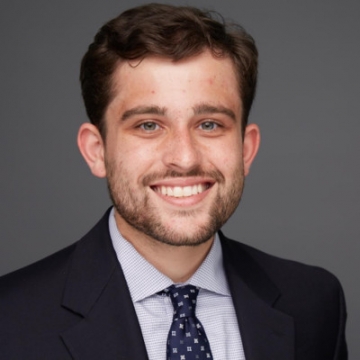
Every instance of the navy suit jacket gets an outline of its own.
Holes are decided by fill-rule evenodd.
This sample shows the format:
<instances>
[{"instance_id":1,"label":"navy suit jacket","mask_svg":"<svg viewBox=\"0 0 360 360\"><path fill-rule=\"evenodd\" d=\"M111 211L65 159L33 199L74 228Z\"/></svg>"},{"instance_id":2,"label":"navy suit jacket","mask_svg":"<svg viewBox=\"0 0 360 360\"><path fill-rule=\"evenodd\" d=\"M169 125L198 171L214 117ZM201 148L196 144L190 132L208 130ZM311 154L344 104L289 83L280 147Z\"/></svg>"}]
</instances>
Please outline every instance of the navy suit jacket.
<instances>
[{"instance_id":1,"label":"navy suit jacket","mask_svg":"<svg viewBox=\"0 0 360 360\"><path fill-rule=\"evenodd\" d=\"M124 276L112 245L109 233L107 212L95 227L79 241L71 246L34 264L2 277L0 281L0 358L6 360L121 360L140 360L148 358L140 327ZM225 270L231 291L247 360L347 360L347 353L344 333L346 313L342 289L336 278L325 270L273 257L248 246L228 239L221 234Z\"/></svg>"}]
</instances>

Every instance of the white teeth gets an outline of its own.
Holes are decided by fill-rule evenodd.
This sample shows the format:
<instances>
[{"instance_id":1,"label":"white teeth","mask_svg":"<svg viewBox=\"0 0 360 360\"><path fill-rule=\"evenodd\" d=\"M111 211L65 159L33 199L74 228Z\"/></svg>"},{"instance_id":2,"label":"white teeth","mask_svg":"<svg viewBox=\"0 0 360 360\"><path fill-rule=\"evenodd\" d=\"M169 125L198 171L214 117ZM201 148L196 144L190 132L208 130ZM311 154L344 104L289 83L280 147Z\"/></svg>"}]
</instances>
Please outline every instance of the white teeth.
<instances>
[{"instance_id":1,"label":"white teeth","mask_svg":"<svg viewBox=\"0 0 360 360\"><path fill-rule=\"evenodd\" d=\"M173 192L173 196L176 197L182 197L183 195L183 191L181 187L174 187Z\"/></svg>"},{"instance_id":2,"label":"white teeth","mask_svg":"<svg viewBox=\"0 0 360 360\"><path fill-rule=\"evenodd\" d=\"M201 193L207 189L209 187L204 184L199 184L197 185L181 187L179 186L172 187L162 186L157 188L155 191L161 192L162 195L177 197L178 198L183 197L187 197L195 195Z\"/></svg>"},{"instance_id":3,"label":"white teeth","mask_svg":"<svg viewBox=\"0 0 360 360\"><path fill-rule=\"evenodd\" d=\"M187 186L183 188L183 196L191 196L192 194L192 188L191 186Z\"/></svg>"}]
</instances>

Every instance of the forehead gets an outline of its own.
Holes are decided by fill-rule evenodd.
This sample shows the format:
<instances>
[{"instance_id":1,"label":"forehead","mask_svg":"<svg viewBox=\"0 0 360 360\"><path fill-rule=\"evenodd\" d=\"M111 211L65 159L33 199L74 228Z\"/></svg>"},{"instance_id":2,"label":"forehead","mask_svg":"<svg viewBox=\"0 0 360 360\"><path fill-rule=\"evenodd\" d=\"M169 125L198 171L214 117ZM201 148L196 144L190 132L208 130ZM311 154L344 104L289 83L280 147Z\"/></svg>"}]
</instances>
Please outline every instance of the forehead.
<instances>
[{"instance_id":1,"label":"forehead","mask_svg":"<svg viewBox=\"0 0 360 360\"><path fill-rule=\"evenodd\" d=\"M224 103L228 106L236 107L241 102L237 77L233 61L228 57L215 57L209 51L205 51L199 55L183 59L176 62L168 58L151 56L140 60L121 62L117 67L112 78L112 98L108 109L120 106L137 106L139 102L152 103L158 105L175 107L204 102Z\"/></svg>"}]
</instances>

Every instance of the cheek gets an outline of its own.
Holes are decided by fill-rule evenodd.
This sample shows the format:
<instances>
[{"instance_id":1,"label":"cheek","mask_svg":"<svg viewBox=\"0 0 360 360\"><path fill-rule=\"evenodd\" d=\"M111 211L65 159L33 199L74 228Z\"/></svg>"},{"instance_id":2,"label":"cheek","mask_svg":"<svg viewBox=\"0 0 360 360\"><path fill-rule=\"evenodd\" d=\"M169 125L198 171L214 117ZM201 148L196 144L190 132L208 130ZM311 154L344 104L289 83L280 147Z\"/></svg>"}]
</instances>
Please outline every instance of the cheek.
<instances>
[{"instance_id":1,"label":"cheek","mask_svg":"<svg viewBox=\"0 0 360 360\"><path fill-rule=\"evenodd\" d=\"M134 181L138 181L157 164L157 160L159 152L154 146L145 140L140 140L133 138L127 138L125 139L119 139L112 152L112 157L113 161L117 166L120 177L123 174L128 177L132 177Z\"/></svg>"},{"instance_id":2,"label":"cheek","mask_svg":"<svg viewBox=\"0 0 360 360\"><path fill-rule=\"evenodd\" d=\"M117 159L121 159L121 161L126 161L130 158L141 158L146 151L146 142L142 142L138 140L134 137L123 135L123 136L119 135L110 140L106 147L106 151L112 158Z\"/></svg>"},{"instance_id":3,"label":"cheek","mask_svg":"<svg viewBox=\"0 0 360 360\"><path fill-rule=\"evenodd\" d=\"M212 147L212 150L209 149L208 157L211 163L220 171L224 174L230 174L242 167L242 148L238 141L234 142L228 141L226 143L222 143L221 145L216 147Z\"/></svg>"}]
</instances>

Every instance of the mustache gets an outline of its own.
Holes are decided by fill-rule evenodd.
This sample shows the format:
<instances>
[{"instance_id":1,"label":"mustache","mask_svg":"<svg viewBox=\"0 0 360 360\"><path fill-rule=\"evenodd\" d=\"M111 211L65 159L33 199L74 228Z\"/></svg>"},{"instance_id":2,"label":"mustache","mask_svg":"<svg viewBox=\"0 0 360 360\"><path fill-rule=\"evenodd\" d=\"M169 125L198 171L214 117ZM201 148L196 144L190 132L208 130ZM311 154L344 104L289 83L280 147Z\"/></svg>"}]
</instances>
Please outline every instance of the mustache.
<instances>
[{"instance_id":1,"label":"mustache","mask_svg":"<svg viewBox=\"0 0 360 360\"><path fill-rule=\"evenodd\" d=\"M197 177L203 177L210 178L215 180L215 182L221 183L225 183L225 177L220 171L216 170L211 170L207 171L198 167L186 172L179 172L175 170L167 170L163 172L155 173L151 173L144 176L142 180L143 185L146 186L156 181L170 178L174 178Z\"/></svg>"}]
</instances>

